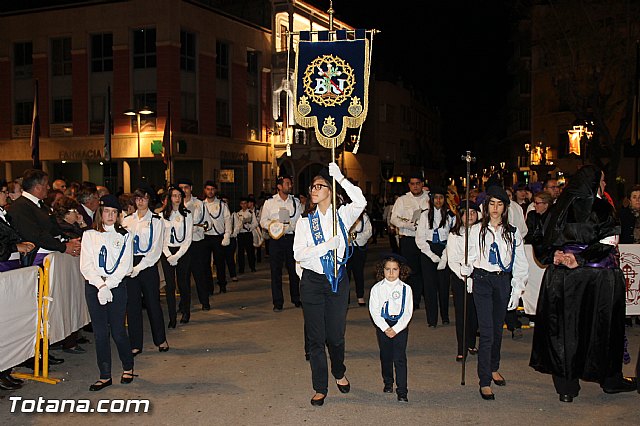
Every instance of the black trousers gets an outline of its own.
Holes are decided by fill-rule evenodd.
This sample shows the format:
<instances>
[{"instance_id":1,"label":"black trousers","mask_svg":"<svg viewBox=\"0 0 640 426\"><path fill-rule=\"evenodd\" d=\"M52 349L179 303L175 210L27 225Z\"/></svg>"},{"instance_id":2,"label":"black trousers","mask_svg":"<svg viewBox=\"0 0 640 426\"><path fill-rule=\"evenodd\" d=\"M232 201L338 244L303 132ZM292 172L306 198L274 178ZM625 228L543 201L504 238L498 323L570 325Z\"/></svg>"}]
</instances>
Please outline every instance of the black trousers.
<instances>
[{"instance_id":1,"label":"black trousers","mask_svg":"<svg viewBox=\"0 0 640 426\"><path fill-rule=\"evenodd\" d=\"M100 305L97 295L99 289L85 281L85 296L92 324L96 350L97 362L100 373L100 379L111 379L111 354L110 337L114 339L124 371L133 370L134 362L128 335L125 325L125 317L127 305L127 288L124 282L112 289L113 301L104 305Z\"/></svg>"},{"instance_id":2,"label":"black trousers","mask_svg":"<svg viewBox=\"0 0 640 426\"><path fill-rule=\"evenodd\" d=\"M437 270L437 264L425 255L421 253L421 265L423 284L423 292L425 299L425 307L428 324L432 326L437 325L438 319L438 306L440 309L440 316L443 322L449 322L449 272L447 268L441 270Z\"/></svg>"},{"instance_id":3,"label":"black trousers","mask_svg":"<svg viewBox=\"0 0 640 426\"><path fill-rule=\"evenodd\" d=\"M282 281L283 263L286 267L288 272L291 303L296 303L300 301L300 281L295 270L295 260L293 256L293 244L294 234L287 234L276 240L270 240L270 258L272 298L274 307L282 307L284 303L284 297L282 287Z\"/></svg>"},{"instance_id":4,"label":"black trousers","mask_svg":"<svg viewBox=\"0 0 640 426\"><path fill-rule=\"evenodd\" d=\"M191 300L190 269L191 260L189 250L178 260L177 266L172 266L168 263L164 254L160 257L166 284L165 291L167 302L168 312L170 320L176 320L176 298L175 300L176 280L180 293L179 312L186 313L190 312ZM179 247L170 247L169 250L174 254L178 251Z\"/></svg>"},{"instance_id":5,"label":"black trousers","mask_svg":"<svg viewBox=\"0 0 640 426\"><path fill-rule=\"evenodd\" d=\"M217 282L220 287L226 287L225 255L222 244L223 235L218 235L214 236L210 235L205 235L204 239L203 250L204 251L203 256L206 256L206 262L209 267L206 268L205 273L206 283L210 293L212 294L214 288L212 271L210 265L211 265L211 256L213 255L217 278Z\"/></svg>"},{"instance_id":6,"label":"black trousers","mask_svg":"<svg viewBox=\"0 0 640 426\"><path fill-rule=\"evenodd\" d=\"M354 282L355 280L356 294L357 298L364 298L365 286L364 270L367 254L367 246L362 247L354 246L353 253L347 264L347 270L349 274L349 278L353 277Z\"/></svg>"},{"instance_id":7,"label":"black trousers","mask_svg":"<svg viewBox=\"0 0 640 426\"><path fill-rule=\"evenodd\" d=\"M478 329L478 323L475 305L472 293L467 293L465 282L451 272L450 279L453 296L455 314L457 346L457 355L464 355L465 349L476 348L476 336ZM466 325L465 342L463 342L464 314L464 303L466 297Z\"/></svg>"},{"instance_id":8,"label":"black trousers","mask_svg":"<svg viewBox=\"0 0 640 426\"><path fill-rule=\"evenodd\" d=\"M245 270L245 253L247 258L250 270L254 273L256 267L255 248L253 245L253 236L251 232L246 232L244 233L239 233L237 239L238 249L237 254L237 258L238 270L240 274L243 274Z\"/></svg>"},{"instance_id":9,"label":"black trousers","mask_svg":"<svg viewBox=\"0 0 640 426\"><path fill-rule=\"evenodd\" d=\"M408 339L408 328L406 328L394 337L390 338L376 326L376 335L380 352L380 357L382 376L385 385L392 385L394 382L394 367L395 373L396 392L400 395L407 395L407 361L406 350Z\"/></svg>"},{"instance_id":10,"label":"black trousers","mask_svg":"<svg viewBox=\"0 0 640 426\"><path fill-rule=\"evenodd\" d=\"M227 246L222 246L223 249L225 262L228 269L230 278L234 278L237 277L236 266L236 262L235 258L237 249L237 239L237 237L230 238L230 244Z\"/></svg>"},{"instance_id":11,"label":"black trousers","mask_svg":"<svg viewBox=\"0 0 640 426\"><path fill-rule=\"evenodd\" d=\"M345 274L339 283L337 293L333 292L330 284L324 274L320 274L304 269L300 286L303 308L304 324L308 340L313 389L318 393L328 394L328 367L325 349L325 343L328 350L331 363L331 373L335 379L341 379L345 374L346 368L344 364L346 318L348 305L349 281ZM275 253L271 244L271 257Z\"/></svg>"},{"instance_id":12,"label":"black trousers","mask_svg":"<svg viewBox=\"0 0 640 426\"><path fill-rule=\"evenodd\" d=\"M152 338L155 345L159 346L166 341L166 336L164 326L164 319L160 300L159 275L156 264L143 270L134 278L129 277L125 278L127 293L127 317L129 340L132 349L137 349L142 350L143 346L143 320L142 307L144 303L151 328ZM134 256L134 266L139 263L143 256Z\"/></svg>"},{"instance_id":13,"label":"black trousers","mask_svg":"<svg viewBox=\"0 0 640 426\"><path fill-rule=\"evenodd\" d=\"M407 259L407 263L411 270L411 274L408 280L408 283L412 289L413 297L414 310L419 308L420 302L423 295L423 287L421 263L421 252L415 242L415 238L410 236L400 237L400 245L399 243L400 254Z\"/></svg>"},{"instance_id":14,"label":"black trousers","mask_svg":"<svg viewBox=\"0 0 640 426\"><path fill-rule=\"evenodd\" d=\"M206 249L206 243L204 239L199 241L192 241L191 245L188 251L191 259L190 269L194 279L198 300L203 307L210 307L209 292L210 288L207 279L207 270L210 277L211 274L211 252Z\"/></svg>"},{"instance_id":15,"label":"black trousers","mask_svg":"<svg viewBox=\"0 0 640 426\"><path fill-rule=\"evenodd\" d=\"M389 232L388 235L390 246L392 253L396 253L399 254L400 252L395 232Z\"/></svg>"},{"instance_id":16,"label":"black trousers","mask_svg":"<svg viewBox=\"0 0 640 426\"><path fill-rule=\"evenodd\" d=\"M507 325L507 329L512 332L516 329L522 327L522 324L518 318L518 311L519 310L516 309L509 311L506 312L505 319L505 324Z\"/></svg>"},{"instance_id":17,"label":"black trousers","mask_svg":"<svg viewBox=\"0 0 640 426\"><path fill-rule=\"evenodd\" d=\"M481 387L490 386L492 379L492 372L499 371L502 338L504 321L511 290L511 274L505 274L495 275L481 269L476 269L473 274L473 293L477 314L480 335L478 351L478 374Z\"/></svg>"}]
</instances>

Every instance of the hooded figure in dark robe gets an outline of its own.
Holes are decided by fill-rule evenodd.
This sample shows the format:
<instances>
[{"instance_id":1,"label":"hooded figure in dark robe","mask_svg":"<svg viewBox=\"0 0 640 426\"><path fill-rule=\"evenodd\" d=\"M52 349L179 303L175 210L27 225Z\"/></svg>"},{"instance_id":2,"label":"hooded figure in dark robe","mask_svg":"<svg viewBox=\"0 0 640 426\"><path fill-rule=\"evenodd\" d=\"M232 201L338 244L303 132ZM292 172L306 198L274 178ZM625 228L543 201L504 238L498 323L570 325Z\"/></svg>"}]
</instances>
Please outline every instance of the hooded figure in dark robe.
<instances>
[{"instance_id":1,"label":"hooded figure in dark robe","mask_svg":"<svg viewBox=\"0 0 640 426\"><path fill-rule=\"evenodd\" d=\"M603 174L596 166L584 166L576 174L558 199L545 224L542 262L550 265L545 271L538 300L530 366L539 372L551 374L561 401L570 403L580 390L579 379L598 382L607 394L636 390L635 380L623 378L622 369L625 325L625 280L618 261L617 238L620 233L620 227L612 206L601 197L604 189Z\"/></svg>"}]
</instances>

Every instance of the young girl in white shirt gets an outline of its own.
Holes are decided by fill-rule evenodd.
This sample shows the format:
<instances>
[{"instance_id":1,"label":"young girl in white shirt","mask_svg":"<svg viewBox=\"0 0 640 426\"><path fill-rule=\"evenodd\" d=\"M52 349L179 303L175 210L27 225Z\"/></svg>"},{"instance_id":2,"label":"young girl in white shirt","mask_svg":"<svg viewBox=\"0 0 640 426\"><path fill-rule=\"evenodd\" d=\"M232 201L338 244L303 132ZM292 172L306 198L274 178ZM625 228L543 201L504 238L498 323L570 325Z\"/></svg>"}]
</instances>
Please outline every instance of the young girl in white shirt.
<instances>
[{"instance_id":1,"label":"young girl in white shirt","mask_svg":"<svg viewBox=\"0 0 640 426\"><path fill-rule=\"evenodd\" d=\"M190 269L191 257L188 250L192 242L193 220L191 213L184 205L184 192L179 188L173 187L168 189L169 201L161 213L164 220L164 240L161 261L166 284L165 290L169 317L168 328L176 328L176 305L175 296L176 280L180 291L180 303L179 308L182 315L180 323L189 323L191 302Z\"/></svg>"},{"instance_id":2,"label":"young girl in white shirt","mask_svg":"<svg viewBox=\"0 0 640 426\"><path fill-rule=\"evenodd\" d=\"M125 326L125 316L127 305L127 289L124 279L133 269L133 249L132 236L119 224L119 215L121 208L115 195L106 195L100 198L100 204L96 212L92 229L85 232L82 238L80 260L80 270L86 281L85 295L94 333L97 360L100 373L100 379L90 386L89 391L99 391L112 384L111 371L111 359L110 334L116 344L123 369L121 383L125 384L132 383L134 376L133 371L134 363L128 335Z\"/></svg>"},{"instance_id":3,"label":"young girl in white shirt","mask_svg":"<svg viewBox=\"0 0 640 426\"><path fill-rule=\"evenodd\" d=\"M412 288L404 282L410 275L410 270L404 258L396 254L388 254L376 265L376 279L380 281L371 288L369 303L369 310L376 328L376 333L380 354L381 368L384 385L383 392L392 394L394 379L394 367L397 399L402 402L408 402L407 393L407 363L406 350L408 338L408 325L411 319L413 310Z\"/></svg>"}]
</instances>

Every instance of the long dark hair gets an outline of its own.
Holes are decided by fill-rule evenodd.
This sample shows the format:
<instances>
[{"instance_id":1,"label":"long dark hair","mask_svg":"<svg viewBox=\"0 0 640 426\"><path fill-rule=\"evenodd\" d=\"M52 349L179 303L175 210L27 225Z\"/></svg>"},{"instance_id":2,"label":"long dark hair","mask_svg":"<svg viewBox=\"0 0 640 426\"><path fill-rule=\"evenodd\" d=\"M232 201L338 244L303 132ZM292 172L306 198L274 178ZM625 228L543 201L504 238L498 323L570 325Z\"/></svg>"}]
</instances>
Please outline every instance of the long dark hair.
<instances>
[{"instance_id":1,"label":"long dark hair","mask_svg":"<svg viewBox=\"0 0 640 426\"><path fill-rule=\"evenodd\" d=\"M178 212L183 216L186 217L189 211L184 205L184 201L185 195L183 191L178 187L170 187L167 191L167 203L162 212L163 217L168 220L170 217L173 210L172 201L171 199L172 191L178 191L181 196L181 200L178 208Z\"/></svg>"},{"instance_id":2,"label":"long dark hair","mask_svg":"<svg viewBox=\"0 0 640 426\"><path fill-rule=\"evenodd\" d=\"M488 227L490 221L490 217L488 210L491 199L498 199L490 196L487 196L483 203L483 214L480 231L480 237L481 253L484 253L485 239L487 231L494 233ZM501 217L502 233L502 237L509 247L513 242L513 238L508 218L508 204L501 200L497 200L503 203L504 209Z\"/></svg>"},{"instance_id":3,"label":"long dark hair","mask_svg":"<svg viewBox=\"0 0 640 426\"><path fill-rule=\"evenodd\" d=\"M441 218L440 223L436 228L443 228L446 224L448 216L449 209L448 204L445 197L444 203L440 209L441 214ZM435 207L433 202L436 194L432 194L434 195L430 197L430 208L428 212L428 223L430 229L434 229L434 218L435 212L434 214ZM443 194L438 194L441 195Z\"/></svg>"},{"instance_id":4,"label":"long dark hair","mask_svg":"<svg viewBox=\"0 0 640 426\"><path fill-rule=\"evenodd\" d=\"M309 189L309 195L306 209L303 213L303 216L306 217L310 214L316 209L317 205L312 202L311 193L311 189ZM332 192L332 186L331 182L327 181L323 176L317 174L311 181L311 186L313 186L317 180L323 180L328 187L329 191ZM344 203L343 197L337 187L336 189L336 210Z\"/></svg>"},{"instance_id":5,"label":"long dark hair","mask_svg":"<svg viewBox=\"0 0 640 426\"><path fill-rule=\"evenodd\" d=\"M455 214L455 219L456 217L455 223L453 227L450 232L455 235L461 236L461 229L465 229L465 224L463 223L462 216L463 212L467 211L467 209L465 208L458 208ZM469 224L469 228L477 223L478 223L477 219L473 224L471 223ZM473 209L468 209L471 210L475 210Z\"/></svg>"}]
</instances>

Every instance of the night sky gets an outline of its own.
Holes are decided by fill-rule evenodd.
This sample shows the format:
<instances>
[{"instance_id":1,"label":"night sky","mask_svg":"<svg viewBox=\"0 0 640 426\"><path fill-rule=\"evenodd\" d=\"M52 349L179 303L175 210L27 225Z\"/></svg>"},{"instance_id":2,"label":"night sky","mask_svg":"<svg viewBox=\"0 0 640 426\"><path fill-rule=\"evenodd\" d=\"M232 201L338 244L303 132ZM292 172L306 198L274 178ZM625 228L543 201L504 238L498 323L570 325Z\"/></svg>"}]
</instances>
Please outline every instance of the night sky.
<instances>
[{"instance_id":1,"label":"night sky","mask_svg":"<svg viewBox=\"0 0 640 426\"><path fill-rule=\"evenodd\" d=\"M503 114L509 81L507 75L509 16L506 6L500 1L463 0L456 3L428 1L418 5L412 2L388 2L388 11L377 2L363 1L334 0L335 17L357 28L378 29L383 31L374 37L373 66L378 78L393 81L399 78L424 92L429 104L440 107L443 120L443 142L449 171L460 168L460 156L467 148L482 155L482 147L504 136ZM328 10L329 0L313 0L309 2L322 10Z\"/></svg>"}]
</instances>

